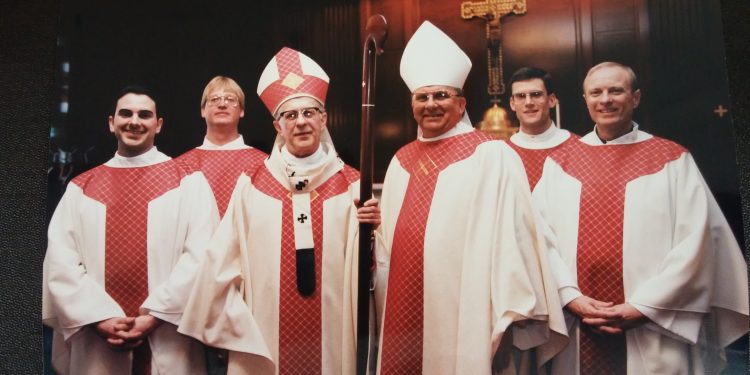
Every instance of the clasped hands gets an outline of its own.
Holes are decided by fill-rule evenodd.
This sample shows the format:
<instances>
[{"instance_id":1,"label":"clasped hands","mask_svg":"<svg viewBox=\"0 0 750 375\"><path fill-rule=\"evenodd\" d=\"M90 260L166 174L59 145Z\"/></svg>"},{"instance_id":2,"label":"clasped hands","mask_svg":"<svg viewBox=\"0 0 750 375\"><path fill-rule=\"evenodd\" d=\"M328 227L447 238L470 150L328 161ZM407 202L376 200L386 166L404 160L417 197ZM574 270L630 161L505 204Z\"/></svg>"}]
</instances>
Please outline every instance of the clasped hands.
<instances>
[{"instance_id":1,"label":"clasped hands","mask_svg":"<svg viewBox=\"0 0 750 375\"><path fill-rule=\"evenodd\" d=\"M648 318L637 309L628 303L617 304L601 301L585 296L580 296L566 305L566 309L578 316L583 324L595 332L603 334L617 335L622 334L625 330L639 326L647 322Z\"/></svg>"},{"instance_id":2,"label":"clasped hands","mask_svg":"<svg viewBox=\"0 0 750 375\"><path fill-rule=\"evenodd\" d=\"M155 329L161 324L162 321L150 315L142 315L137 317L117 317L104 320L94 324L97 333L104 339L105 339L110 347L115 350L129 350L140 346Z\"/></svg>"}]
</instances>

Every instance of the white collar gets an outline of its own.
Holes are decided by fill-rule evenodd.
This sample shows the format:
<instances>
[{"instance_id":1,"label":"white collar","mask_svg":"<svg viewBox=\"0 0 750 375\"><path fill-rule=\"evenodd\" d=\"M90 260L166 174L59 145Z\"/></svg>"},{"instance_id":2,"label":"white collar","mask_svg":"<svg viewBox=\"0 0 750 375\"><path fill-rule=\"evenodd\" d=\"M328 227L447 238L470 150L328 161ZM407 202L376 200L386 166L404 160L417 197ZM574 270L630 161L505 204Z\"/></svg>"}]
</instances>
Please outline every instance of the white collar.
<instances>
[{"instance_id":1,"label":"white collar","mask_svg":"<svg viewBox=\"0 0 750 375\"><path fill-rule=\"evenodd\" d=\"M236 150L249 148L249 146L245 145L244 140L242 135L240 134L237 138L223 145L217 145L209 141L207 137L205 137L202 145L198 147L198 149L207 150Z\"/></svg>"},{"instance_id":2,"label":"white collar","mask_svg":"<svg viewBox=\"0 0 750 375\"><path fill-rule=\"evenodd\" d=\"M639 126L636 122L632 122L633 126L631 131L605 143L599 138L596 132L596 124L593 131L581 138L581 141L586 144L594 146L605 145L619 145L637 143L654 137L650 134L639 130Z\"/></svg>"},{"instance_id":3,"label":"white collar","mask_svg":"<svg viewBox=\"0 0 750 375\"><path fill-rule=\"evenodd\" d=\"M317 168L326 162L327 155L323 148L323 144L321 143L316 151L311 155L301 158L294 155L289 152L285 143L281 148L281 157L291 169L308 170Z\"/></svg>"},{"instance_id":4,"label":"white collar","mask_svg":"<svg viewBox=\"0 0 750 375\"><path fill-rule=\"evenodd\" d=\"M552 138L556 134L558 129L552 120L550 126L543 132L539 134L533 134L525 133L522 127L520 128L518 133L519 137L529 142L543 142L548 140Z\"/></svg>"},{"instance_id":5,"label":"white collar","mask_svg":"<svg viewBox=\"0 0 750 375\"><path fill-rule=\"evenodd\" d=\"M171 159L170 157L158 151L156 147L154 146L147 151L137 156L129 157L122 156L115 152L115 156L104 164L114 168L131 168L148 166L163 162Z\"/></svg>"},{"instance_id":6,"label":"white collar","mask_svg":"<svg viewBox=\"0 0 750 375\"><path fill-rule=\"evenodd\" d=\"M557 146L569 138L571 134L566 130L557 128L554 122L552 122L550 127L540 134L534 135L525 133L521 130L517 133L513 134L510 139L511 142L523 148L530 149L545 149Z\"/></svg>"}]
</instances>

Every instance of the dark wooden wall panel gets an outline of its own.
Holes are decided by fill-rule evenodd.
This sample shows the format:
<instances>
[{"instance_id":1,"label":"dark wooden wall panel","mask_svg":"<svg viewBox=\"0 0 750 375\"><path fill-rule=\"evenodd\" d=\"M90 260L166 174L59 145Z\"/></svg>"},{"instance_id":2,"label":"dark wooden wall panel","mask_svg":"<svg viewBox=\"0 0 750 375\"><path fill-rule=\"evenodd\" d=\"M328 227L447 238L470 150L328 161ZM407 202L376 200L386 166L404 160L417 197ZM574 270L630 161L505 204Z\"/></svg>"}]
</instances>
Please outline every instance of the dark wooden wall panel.
<instances>
[{"instance_id":1,"label":"dark wooden wall panel","mask_svg":"<svg viewBox=\"0 0 750 375\"><path fill-rule=\"evenodd\" d=\"M735 143L730 112L720 116L716 111L719 106L727 110L731 109L720 20L720 8L718 2L709 1L676 0L666 1L653 0L648 2L648 11L650 15L650 79L645 83L652 91L644 93L644 121L653 132L678 141L691 150L704 176L737 234L741 233L741 218L738 177L735 171Z\"/></svg>"},{"instance_id":2,"label":"dark wooden wall panel","mask_svg":"<svg viewBox=\"0 0 750 375\"><path fill-rule=\"evenodd\" d=\"M0 78L5 89L0 95L7 106L0 114L6 135L2 140L2 163L6 179L2 192L5 204L2 210L3 245L0 251L6 260L1 273L3 300L17 302L5 305L0 344L0 361L3 374L39 374L41 370L40 307L41 260L45 244L43 215L45 159L49 126L53 124L58 90L53 87L56 73L56 35L64 31L65 9L73 2L42 1L38 2L10 2L0 15ZM656 29L675 29L674 38L685 38L680 42L655 44L652 49L665 52L661 57L650 60L652 64L670 65L651 82L660 90L645 95L666 108L670 102L686 101L690 93L701 95L727 83L725 72L701 67L696 74L682 68L686 65L693 66L717 58L723 65L723 53L714 53L727 45L733 100L729 112L708 136L699 132L698 137L708 139L718 132L732 133L729 118L733 118L737 141L737 156L741 165L743 193L747 199L750 189L750 114L747 86L750 80L746 65L749 51L750 28L745 19L750 10L747 0L721 0L726 40L699 44L688 53L676 44L691 46L690 40L702 34L679 25L694 25L711 19L719 10L716 3L705 9L702 0L685 1L664 23L654 21L656 7L664 11L679 4L674 0L648 1L651 23L651 40L657 41ZM233 50L218 54L210 53L207 48L213 40L208 33L204 36L189 30L206 30L194 24L179 31L189 43L185 50L172 48L173 71L162 80L185 98L177 107L189 119L197 117L197 93L220 65L230 73L248 71L240 79L251 96L261 68L244 54L256 54L259 60L272 56L272 49L258 50L246 43L235 44ZM235 34L247 33L253 23L262 21L255 18L266 2L247 2L246 16L231 21L210 11L211 7L195 9L202 22ZM153 32L166 32L163 18L157 22L142 22L142 13L129 9L131 27L141 27ZM186 4L173 2L174 7L168 15L190 24L189 12L181 10ZM669 126L676 134L694 131L693 124L672 119ZM97 112L96 95L108 96L99 91L88 92L88 111ZM748 374L748 367L730 361L730 374ZM109 75L91 87L110 85L118 77ZM195 123L179 123L187 133L193 126L200 131L200 117ZM268 125L246 122L242 126L247 132ZM669 111L679 114L693 106L684 104ZM179 68L183 64L190 65L189 73L198 77L193 79ZM743 205L746 217L750 219L750 204L746 198ZM88 53L112 55L105 47ZM663 86L657 82L668 77L672 86ZM136 65L141 55L136 54L127 58ZM216 56L228 56L232 60L222 64ZM97 123L89 126L103 126L101 116L93 116ZM111 72L110 65L100 65L98 69ZM685 13L685 5L693 6L694 13ZM258 39L272 38L266 33L256 35ZM106 19L102 23L114 24L116 19ZM726 143L723 148L732 153L732 146ZM177 38L169 41L174 44L184 43ZM745 226L745 233L750 236L750 224ZM582 17L579 24L584 25L588 20ZM746 343L745 352L738 355L747 359ZM172 22L168 27L175 28L179 23ZM224 2L231 10L235 4ZM94 33L91 38L102 38ZM680 39L660 38L666 41Z\"/></svg>"},{"instance_id":3,"label":"dark wooden wall panel","mask_svg":"<svg viewBox=\"0 0 750 375\"><path fill-rule=\"evenodd\" d=\"M299 0L284 0L249 2L228 0L222 8L189 3L176 7L169 2L147 3L147 11L131 17L121 17L140 5L140 0L129 3L101 3L90 0L66 1L62 8L60 34L68 42L64 57L71 62L70 87L70 111L65 122L57 124L68 136L63 142L67 149L90 150L87 166L77 169L78 173L111 157L116 143L106 127L106 119L111 111L112 98L123 85L135 81L152 86L161 93L158 110L165 119L165 126L157 141L157 146L169 155L177 155L199 144L205 132L205 123L199 112L200 97L205 84L216 74L228 75L238 81L246 93L246 115L240 124L240 130L251 145L268 152L275 136L270 114L256 95L257 81L267 62L284 46L295 48L310 56L324 68L331 78L328 103L330 129L338 148L347 163L358 164L358 143L349 141L359 136L359 83L361 71L361 47L356 37L359 33L359 2L355 0L326 0L313 3Z\"/></svg>"},{"instance_id":4,"label":"dark wooden wall panel","mask_svg":"<svg viewBox=\"0 0 750 375\"><path fill-rule=\"evenodd\" d=\"M408 89L401 79L399 69L401 56L407 40L413 33L415 28L414 13L418 11L417 0L407 0L403 1L361 1L361 24L365 25L368 18L375 14L381 14L386 17L388 24L388 33L383 54L377 58L377 78L375 98L376 106L374 113L375 158L374 163L374 181L382 182L390 159L401 146L416 138L416 125L413 121L410 108L410 94ZM360 35L360 39L363 43L366 36L364 28Z\"/></svg>"},{"instance_id":5,"label":"dark wooden wall panel","mask_svg":"<svg viewBox=\"0 0 750 375\"><path fill-rule=\"evenodd\" d=\"M562 126L580 134L588 133L593 127L581 95L583 79L588 68L602 61L615 60L632 66L638 74L643 90L642 106L634 116L645 130L680 142L693 151L709 183L730 217L739 219L737 177L732 168L716 168L709 164L717 157L731 163L733 146L729 116L719 117L712 111L720 106L729 107L721 37L719 6L718 1L672 0L527 0L527 14L509 15L503 19L503 67L506 81L517 68L529 65L538 66L552 72L562 107ZM464 20L459 17L461 0L439 1L362 0L363 9L381 12L390 19L394 31L388 41L388 47L380 65L377 96L387 108L376 111L377 120L388 135L375 139L380 155L388 155L415 137L415 127L408 103L408 93L398 73L400 49L423 20L430 20L454 39L471 58L474 65L465 85L469 114L474 123L478 123L489 104L484 21L480 19ZM507 108L508 96L506 92L501 103ZM378 159L377 166L387 165L387 161Z\"/></svg>"},{"instance_id":6,"label":"dark wooden wall panel","mask_svg":"<svg viewBox=\"0 0 750 375\"><path fill-rule=\"evenodd\" d=\"M504 38L503 42L505 79L507 81L515 70L525 66L535 66L549 71L553 76L560 102L563 127L579 133L588 129L587 115L580 96L580 81L584 73L580 67L584 64L578 7L575 0L542 0L527 3L527 13L523 15L510 15L503 20ZM507 105L511 87L506 87L507 93L502 101ZM486 70L486 62L481 68Z\"/></svg>"},{"instance_id":7,"label":"dark wooden wall panel","mask_svg":"<svg viewBox=\"0 0 750 375\"><path fill-rule=\"evenodd\" d=\"M592 61L588 62L590 66L602 61L617 61L633 67L636 71L641 72L644 65L644 57L641 53L645 46L640 45L640 34L648 30L641 30L641 23L639 17L643 3L636 0L592 0L590 8L592 24Z\"/></svg>"}]
</instances>

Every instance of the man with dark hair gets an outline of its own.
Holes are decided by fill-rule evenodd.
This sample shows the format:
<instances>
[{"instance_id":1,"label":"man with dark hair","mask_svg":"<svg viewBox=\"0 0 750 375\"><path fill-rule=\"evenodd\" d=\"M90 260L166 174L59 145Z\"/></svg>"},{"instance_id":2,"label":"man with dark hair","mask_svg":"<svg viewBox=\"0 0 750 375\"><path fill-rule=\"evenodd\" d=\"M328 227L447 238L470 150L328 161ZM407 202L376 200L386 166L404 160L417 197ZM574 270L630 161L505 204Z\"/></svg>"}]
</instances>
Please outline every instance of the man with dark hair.
<instances>
[{"instance_id":1,"label":"man with dark hair","mask_svg":"<svg viewBox=\"0 0 750 375\"><path fill-rule=\"evenodd\" d=\"M632 69L619 63L605 62L591 68L583 82L584 97L591 117L595 124L593 131L547 158L541 178L533 194L534 202L555 236L557 246L549 256L558 258L556 273L561 281L560 298L569 314L570 345L554 361L553 374L680 374L719 373L722 366L723 349L748 331L748 297L746 265L733 235L689 152L677 143L642 132L632 118L641 98Z\"/></svg>"},{"instance_id":2,"label":"man with dark hair","mask_svg":"<svg viewBox=\"0 0 750 375\"><path fill-rule=\"evenodd\" d=\"M576 140L578 136L557 127L550 117L550 109L556 106L558 100L555 93L551 75L543 69L532 67L525 67L516 71L509 80L511 91L510 107L515 112L520 124L519 132L513 135L509 140L509 144L519 155L523 162L532 192L541 175L544 159L552 152L570 142Z\"/></svg>"},{"instance_id":3,"label":"man with dark hair","mask_svg":"<svg viewBox=\"0 0 750 375\"><path fill-rule=\"evenodd\" d=\"M218 219L215 205L210 204L210 188L201 173L186 174L180 165L154 147L154 140L164 124L156 111L156 104L148 90L131 85L123 90L108 121L110 130L117 139L117 152L108 162L78 176L72 180L56 209L49 226L49 238L44 267L43 322L54 329L52 361L56 371L62 374L201 374L204 370L203 356L198 343L176 332L191 286L192 277Z\"/></svg>"}]
</instances>

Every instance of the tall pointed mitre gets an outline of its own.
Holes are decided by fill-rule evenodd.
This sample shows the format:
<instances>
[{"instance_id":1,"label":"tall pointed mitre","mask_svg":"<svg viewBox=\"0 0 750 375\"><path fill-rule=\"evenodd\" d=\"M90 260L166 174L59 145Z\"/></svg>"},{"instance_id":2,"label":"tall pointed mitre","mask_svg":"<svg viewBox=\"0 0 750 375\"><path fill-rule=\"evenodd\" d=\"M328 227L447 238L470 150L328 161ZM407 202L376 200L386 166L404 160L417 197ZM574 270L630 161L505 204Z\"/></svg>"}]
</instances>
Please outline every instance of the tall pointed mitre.
<instances>
[{"instance_id":1,"label":"tall pointed mitre","mask_svg":"<svg viewBox=\"0 0 750 375\"><path fill-rule=\"evenodd\" d=\"M470 59L451 38L429 21L424 21L409 41L404 50L400 65L400 74L411 92L421 87L438 85L462 88L472 66Z\"/></svg>"},{"instance_id":2,"label":"tall pointed mitre","mask_svg":"<svg viewBox=\"0 0 750 375\"><path fill-rule=\"evenodd\" d=\"M325 72L314 60L302 53L284 46L267 64L260 77L257 89L257 93L272 115L275 115L280 105L287 100L297 97L308 96L318 100L321 104L325 104L329 81L329 77Z\"/></svg>"}]
</instances>

